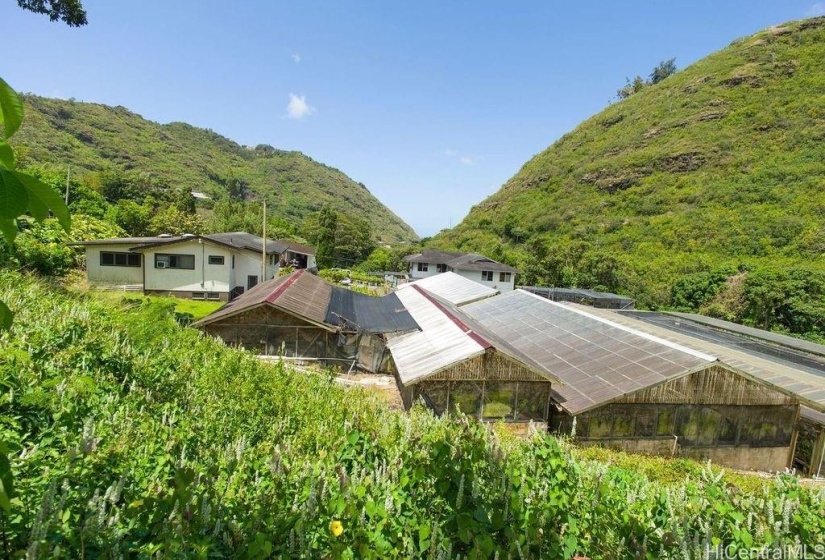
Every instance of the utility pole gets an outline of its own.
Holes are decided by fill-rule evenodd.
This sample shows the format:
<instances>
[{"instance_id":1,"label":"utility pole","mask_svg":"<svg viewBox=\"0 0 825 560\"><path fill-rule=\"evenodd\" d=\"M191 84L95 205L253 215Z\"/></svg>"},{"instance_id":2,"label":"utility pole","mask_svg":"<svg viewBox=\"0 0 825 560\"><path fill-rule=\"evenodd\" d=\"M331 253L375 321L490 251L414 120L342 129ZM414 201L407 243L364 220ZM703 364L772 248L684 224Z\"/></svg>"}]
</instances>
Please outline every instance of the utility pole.
<instances>
[{"instance_id":1,"label":"utility pole","mask_svg":"<svg viewBox=\"0 0 825 560\"><path fill-rule=\"evenodd\" d=\"M266 202L264 199L263 204L263 213L262 236L262 275L261 273L262 282L266 281L267 261L266 263L267 258L266 243L267 245L266 232L266 223L267 219L266 208Z\"/></svg>"},{"instance_id":2,"label":"utility pole","mask_svg":"<svg viewBox=\"0 0 825 560\"><path fill-rule=\"evenodd\" d=\"M69 196L70 174L70 163L67 167L67 177L66 181L65 198L65 203L68 207L69 201Z\"/></svg>"}]
</instances>

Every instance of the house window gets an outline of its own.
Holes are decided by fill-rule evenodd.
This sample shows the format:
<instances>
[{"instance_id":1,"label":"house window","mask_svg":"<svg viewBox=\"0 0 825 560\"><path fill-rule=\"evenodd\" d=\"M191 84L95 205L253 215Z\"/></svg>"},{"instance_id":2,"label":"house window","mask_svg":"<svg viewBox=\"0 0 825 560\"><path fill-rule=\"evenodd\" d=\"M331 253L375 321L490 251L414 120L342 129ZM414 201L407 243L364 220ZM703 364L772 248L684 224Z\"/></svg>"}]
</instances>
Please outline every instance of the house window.
<instances>
[{"instance_id":1,"label":"house window","mask_svg":"<svg viewBox=\"0 0 825 560\"><path fill-rule=\"evenodd\" d=\"M511 273L507 272L500 272L499 277L499 281L509 283L511 280Z\"/></svg>"},{"instance_id":2,"label":"house window","mask_svg":"<svg viewBox=\"0 0 825 560\"><path fill-rule=\"evenodd\" d=\"M234 269L235 267L235 255L232 255L231 260L231 268Z\"/></svg>"},{"instance_id":3,"label":"house window","mask_svg":"<svg viewBox=\"0 0 825 560\"><path fill-rule=\"evenodd\" d=\"M278 263L278 259L279 255L275 254L271 254L270 256L269 254L269 264L270 266L274 266Z\"/></svg>"},{"instance_id":4,"label":"house window","mask_svg":"<svg viewBox=\"0 0 825 560\"><path fill-rule=\"evenodd\" d=\"M418 273L419 272L427 272L428 270L428 263L423 263L419 262L417 266Z\"/></svg>"},{"instance_id":5,"label":"house window","mask_svg":"<svg viewBox=\"0 0 825 560\"><path fill-rule=\"evenodd\" d=\"M437 271L438 273L442 273L447 272L447 265L445 264L438 264L436 265Z\"/></svg>"},{"instance_id":6,"label":"house window","mask_svg":"<svg viewBox=\"0 0 825 560\"><path fill-rule=\"evenodd\" d=\"M130 267L141 267L141 256L139 253L119 252L100 252L100 265L103 266Z\"/></svg>"},{"instance_id":7,"label":"house window","mask_svg":"<svg viewBox=\"0 0 825 560\"><path fill-rule=\"evenodd\" d=\"M224 256L216 255L209 255L208 259L208 263L211 265L224 265L225 261L225 257Z\"/></svg>"},{"instance_id":8,"label":"house window","mask_svg":"<svg viewBox=\"0 0 825 560\"><path fill-rule=\"evenodd\" d=\"M258 281L258 276L254 275L248 275L247 282L247 289L250 289L257 285Z\"/></svg>"},{"instance_id":9,"label":"house window","mask_svg":"<svg viewBox=\"0 0 825 560\"><path fill-rule=\"evenodd\" d=\"M155 255L155 268L161 269L165 268L174 269L185 269L194 270L195 266L195 259L194 255L176 254L163 254L159 253Z\"/></svg>"},{"instance_id":10,"label":"house window","mask_svg":"<svg viewBox=\"0 0 825 560\"><path fill-rule=\"evenodd\" d=\"M487 281L492 282L493 280L493 271L482 271L481 275L482 275L481 279L483 280L481 281Z\"/></svg>"},{"instance_id":11,"label":"house window","mask_svg":"<svg viewBox=\"0 0 825 560\"><path fill-rule=\"evenodd\" d=\"M205 299L205 293L203 292L192 292L192 299L198 300L202 300Z\"/></svg>"},{"instance_id":12,"label":"house window","mask_svg":"<svg viewBox=\"0 0 825 560\"><path fill-rule=\"evenodd\" d=\"M207 292L206 297L210 300L219 300L220 298L220 293L214 292Z\"/></svg>"}]
</instances>

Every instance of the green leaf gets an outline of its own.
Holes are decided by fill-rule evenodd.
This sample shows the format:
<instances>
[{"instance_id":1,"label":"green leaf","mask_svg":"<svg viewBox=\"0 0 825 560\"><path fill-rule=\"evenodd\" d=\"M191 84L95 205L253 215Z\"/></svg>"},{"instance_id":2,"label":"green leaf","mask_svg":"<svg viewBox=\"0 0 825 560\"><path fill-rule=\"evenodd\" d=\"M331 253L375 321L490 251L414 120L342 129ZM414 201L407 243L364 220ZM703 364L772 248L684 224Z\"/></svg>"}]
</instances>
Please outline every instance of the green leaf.
<instances>
[{"instance_id":1,"label":"green leaf","mask_svg":"<svg viewBox=\"0 0 825 560\"><path fill-rule=\"evenodd\" d=\"M7 330L11 326L13 318L13 313L7 306L3 301L0 301L0 330Z\"/></svg>"},{"instance_id":2,"label":"green leaf","mask_svg":"<svg viewBox=\"0 0 825 560\"><path fill-rule=\"evenodd\" d=\"M16 92L0 77L0 124L4 124L4 137L9 139L19 128L23 119L23 104Z\"/></svg>"},{"instance_id":3,"label":"green leaf","mask_svg":"<svg viewBox=\"0 0 825 560\"><path fill-rule=\"evenodd\" d=\"M17 171L10 172L24 185L28 192L29 198L29 204L28 209L37 220L41 220L45 218L50 210L54 216L62 226L64 230L69 231L71 226L71 217L67 206L59 194L47 185L34 177Z\"/></svg>"},{"instance_id":4,"label":"green leaf","mask_svg":"<svg viewBox=\"0 0 825 560\"><path fill-rule=\"evenodd\" d=\"M6 219L0 218L0 232L6 241L9 245L13 242L18 232L17 223L15 219Z\"/></svg>"},{"instance_id":5,"label":"green leaf","mask_svg":"<svg viewBox=\"0 0 825 560\"><path fill-rule=\"evenodd\" d=\"M0 165L4 165L11 170L14 166L14 153L10 145L4 140L0 139Z\"/></svg>"},{"instance_id":6,"label":"green leaf","mask_svg":"<svg viewBox=\"0 0 825 560\"><path fill-rule=\"evenodd\" d=\"M14 175L11 171L0 168L0 219L13 219L26 212L29 206L29 198L27 189Z\"/></svg>"},{"instance_id":7,"label":"green leaf","mask_svg":"<svg viewBox=\"0 0 825 560\"><path fill-rule=\"evenodd\" d=\"M10 451L5 442L0 442L0 507L8 513L11 507L10 501L13 496L13 479L10 462L8 458Z\"/></svg>"}]
</instances>

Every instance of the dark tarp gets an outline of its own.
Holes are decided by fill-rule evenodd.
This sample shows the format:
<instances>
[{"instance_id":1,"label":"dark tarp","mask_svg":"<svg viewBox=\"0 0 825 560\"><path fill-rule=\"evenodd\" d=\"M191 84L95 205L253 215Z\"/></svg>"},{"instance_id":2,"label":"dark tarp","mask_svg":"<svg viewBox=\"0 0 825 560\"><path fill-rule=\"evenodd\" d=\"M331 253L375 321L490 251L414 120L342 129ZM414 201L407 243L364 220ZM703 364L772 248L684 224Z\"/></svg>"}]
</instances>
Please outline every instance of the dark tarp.
<instances>
[{"instance_id":1,"label":"dark tarp","mask_svg":"<svg viewBox=\"0 0 825 560\"><path fill-rule=\"evenodd\" d=\"M418 330L418 325L394 293L381 297L374 297L362 294L343 288L333 287L325 322L328 324L341 326L346 330L358 330L371 333L403 332L407 331Z\"/></svg>"}]
</instances>

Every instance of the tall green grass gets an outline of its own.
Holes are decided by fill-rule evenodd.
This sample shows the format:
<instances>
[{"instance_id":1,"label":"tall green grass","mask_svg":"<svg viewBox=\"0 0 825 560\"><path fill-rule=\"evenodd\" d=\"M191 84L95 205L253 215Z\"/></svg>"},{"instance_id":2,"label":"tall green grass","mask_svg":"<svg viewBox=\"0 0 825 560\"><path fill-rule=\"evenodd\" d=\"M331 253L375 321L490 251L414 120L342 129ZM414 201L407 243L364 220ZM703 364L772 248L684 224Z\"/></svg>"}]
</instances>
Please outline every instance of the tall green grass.
<instances>
[{"instance_id":1,"label":"tall green grass","mask_svg":"<svg viewBox=\"0 0 825 560\"><path fill-rule=\"evenodd\" d=\"M9 511L0 510L0 555L46 557L264 558L269 557L569 558L576 552L595 558L698 558L717 543L743 547L822 543L825 532L825 494L802 488L794 478L785 475L751 493L726 485L719 473L708 469L677 482L654 481L632 470L574 458L567 445L545 435L524 442L465 418L438 419L419 407L408 414L393 413L365 392L338 387L327 378L267 364L177 324L167 306L140 304L124 307L69 294L17 273L0 273L0 295L17 314L12 329L0 335L0 438L9 445L14 487ZM332 520L344 525L339 537L330 530Z\"/></svg>"}]
</instances>

